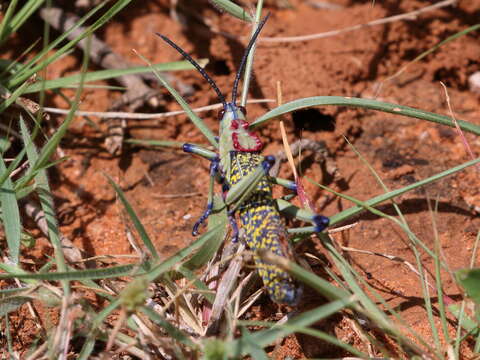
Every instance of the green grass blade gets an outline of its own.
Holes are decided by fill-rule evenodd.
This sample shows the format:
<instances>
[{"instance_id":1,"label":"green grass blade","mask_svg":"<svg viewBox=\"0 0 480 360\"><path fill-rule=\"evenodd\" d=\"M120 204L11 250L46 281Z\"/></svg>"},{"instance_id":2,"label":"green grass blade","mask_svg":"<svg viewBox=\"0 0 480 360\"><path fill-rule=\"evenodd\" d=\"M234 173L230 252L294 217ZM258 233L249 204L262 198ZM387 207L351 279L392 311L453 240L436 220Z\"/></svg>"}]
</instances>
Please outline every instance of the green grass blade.
<instances>
[{"instance_id":1,"label":"green grass blade","mask_svg":"<svg viewBox=\"0 0 480 360\"><path fill-rule=\"evenodd\" d=\"M0 188L0 203L2 212L1 214L1 218L3 225L8 246L10 259L14 264L18 264L19 258L21 239L21 229L22 229L20 217L20 213L17 201L13 183L8 176ZM3 173L7 171L3 158L0 158L0 173Z\"/></svg>"},{"instance_id":2,"label":"green grass blade","mask_svg":"<svg viewBox=\"0 0 480 360\"><path fill-rule=\"evenodd\" d=\"M224 11L241 20L249 22L252 22L253 20L249 13L242 8L238 5L228 0L211 0L212 3L218 8Z\"/></svg>"},{"instance_id":3,"label":"green grass blade","mask_svg":"<svg viewBox=\"0 0 480 360\"><path fill-rule=\"evenodd\" d=\"M478 158L467 162L449 169L425 179L397 190L394 190L388 193L379 195L364 202L354 200L349 197L337 193L330 189L307 178L307 180L322 188L339 196L343 196L347 199L358 204L340 212L330 217L330 226L343 222L349 218L362 212L369 207L373 207L380 204L385 201L390 200L402 194L440 179L455 173L480 162L480 158ZM288 229L289 234L310 234L315 232L315 226L306 226L304 227Z\"/></svg>"},{"instance_id":4,"label":"green grass blade","mask_svg":"<svg viewBox=\"0 0 480 360\"><path fill-rule=\"evenodd\" d=\"M80 81L80 85L76 92L71 111L67 116L65 120L52 137L43 148L39 155L27 129L22 117L20 123L21 131L27 154L28 159L31 166L28 172L22 177L23 185L27 185L30 180L25 181L24 179L34 179L37 186L37 191L42 209L48 226L48 237L54 249L55 259L57 267L57 271L64 273L67 269L61 241L61 236L56 217L54 203L51 194L45 167L60 141L65 134L74 118L74 114L78 106L83 87L83 77ZM84 54L82 65L82 73L85 73L88 66L88 52ZM63 291L67 297L70 292L69 281L62 281ZM87 42L87 49L91 46Z\"/></svg>"},{"instance_id":5,"label":"green grass blade","mask_svg":"<svg viewBox=\"0 0 480 360\"><path fill-rule=\"evenodd\" d=\"M91 336L87 336L83 346L81 350L78 355L78 360L87 360L92 358L91 356L96 344L96 339L94 335L93 336L94 332L92 330L92 334L88 334Z\"/></svg>"},{"instance_id":6,"label":"green grass blade","mask_svg":"<svg viewBox=\"0 0 480 360\"><path fill-rule=\"evenodd\" d=\"M131 206L125 195L118 185L114 182L112 178L106 174L105 174L110 184L114 189L119 197L123 205L135 227L141 239L145 246L149 251L152 257L156 260L160 259L159 255L154 245L140 220Z\"/></svg>"},{"instance_id":7,"label":"green grass blade","mask_svg":"<svg viewBox=\"0 0 480 360\"><path fill-rule=\"evenodd\" d=\"M12 32L12 24L11 19L15 11L18 1L19 0L11 0L9 5L7 9L4 13L4 15L2 21L0 25L0 46L4 41Z\"/></svg>"},{"instance_id":8,"label":"green grass blade","mask_svg":"<svg viewBox=\"0 0 480 360\"><path fill-rule=\"evenodd\" d=\"M48 228L48 237L55 251L55 255L58 271L66 271L66 265L61 242L61 236L55 213L55 209L48 180L46 173L46 170L39 167L34 175L36 189ZM30 164L35 164L38 159L37 149L35 147L25 123L21 116L20 121L21 133L26 150L28 159Z\"/></svg>"},{"instance_id":9,"label":"green grass blade","mask_svg":"<svg viewBox=\"0 0 480 360\"><path fill-rule=\"evenodd\" d=\"M43 147L40 152L40 154L36 157L36 161L29 163L32 165L27 173L22 179L17 182L16 187L16 191L25 186L36 176L37 172L46 167L47 167L50 160L50 158L55 151L62 138L64 137L70 125L74 118L74 114L78 107L80 94L81 94L82 88L81 87L77 89L75 100L70 111L65 120L57 130L55 133ZM31 144L30 139L26 145Z\"/></svg>"},{"instance_id":10,"label":"green grass blade","mask_svg":"<svg viewBox=\"0 0 480 360\"><path fill-rule=\"evenodd\" d=\"M215 298L214 294L211 293L211 291L205 283L198 279L198 276L188 268L185 266L180 266L177 270L182 276L183 277L192 282L192 285L196 287L199 290L203 291L203 297L212 304L214 303Z\"/></svg>"},{"instance_id":11,"label":"green grass blade","mask_svg":"<svg viewBox=\"0 0 480 360\"><path fill-rule=\"evenodd\" d=\"M386 81L390 80L401 74L407 67L419 61L430 54L434 52L441 47L446 44L473 31L480 29L480 24L476 24L452 35L443 40L429 49L425 51L409 62L399 70L395 74L390 77L386 79Z\"/></svg>"},{"instance_id":12,"label":"green grass blade","mask_svg":"<svg viewBox=\"0 0 480 360\"><path fill-rule=\"evenodd\" d=\"M129 265L116 266L102 269L94 269L60 272L36 273L18 273L0 274L0 279L40 280L45 281L56 281L65 280L70 281L103 279L124 276L131 276L133 271L140 266L137 264ZM142 271L138 274L140 275L146 273Z\"/></svg>"},{"instance_id":13,"label":"green grass blade","mask_svg":"<svg viewBox=\"0 0 480 360\"><path fill-rule=\"evenodd\" d=\"M182 149L182 148L185 143L185 142L156 140L142 139L136 139L130 138L132 139L125 139L125 141L124 142L132 144L147 146L169 147L174 148Z\"/></svg>"},{"instance_id":14,"label":"green grass blade","mask_svg":"<svg viewBox=\"0 0 480 360\"><path fill-rule=\"evenodd\" d=\"M312 310L303 313L291 319L283 326L274 326L269 329L259 331L251 335L252 341L261 347L267 346L277 340L277 339L285 337L294 332L294 329L300 327L308 327L320 320L326 318L351 305L353 302L352 298L347 298L343 299L340 299L318 307ZM240 340L235 340L226 345L233 349L238 349ZM247 355L246 353L248 349L246 346L241 349L243 355ZM248 325L248 322L241 321L240 324L244 325Z\"/></svg>"},{"instance_id":15,"label":"green grass blade","mask_svg":"<svg viewBox=\"0 0 480 360\"><path fill-rule=\"evenodd\" d=\"M223 232L224 229L220 226L217 226L200 237L190 245L175 254L155 267L146 274L148 281L153 281L160 276L182 261L188 256L207 242L213 236L217 236L217 232ZM91 338L104 319L120 305L120 301L116 299L97 315L92 321L92 328L91 333L87 339L91 339L86 342L81 352L83 359L87 359L95 340ZM187 337L179 330L160 317L157 313L150 309L145 307L142 311L146 312L150 318L169 332L170 331L175 333L175 338L188 346L195 347Z\"/></svg>"},{"instance_id":16,"label":"green grass blade","mask_svg":"<svg viewBox=\"0 0 480 360\"><path fill-rule=\"evenodd\" d=\"M318 96L316 97L304 98L287 103L271 110L254 121L250 126L252 129L259 126L268 120L293 111L314 106L323 106L330 105L362 108L376 110L388 113L410 117L425 120L444 125L455 127L454 123L450 117L437 114L406 106L390 103L367 99L350 97L330 96ZM480 126L461 120L457 120L459 125L462 130L478 135L480 135Z\"/></svg>"},{"instance_id":17,"label":"green grass blade","mask_svg":"<svg viewBox=\"0 0 480 360\"><path fill-rule=\"evenodd\" d=\"M7 348L8 354L12 354L14 353L14 349L12 335L9 317L8 315L6 316L5 317L5 335L7 342Z\"/></svg>"},{"instance_id":18,"label":"green grass blade","mask_svg":"<svg viewBox=\"0 0 480 360\"><path fill-rule=\"evenodd\" d=\"M149 307L142 307L141 312L148 316L148 318L161 327L175 340L185 345L190 347L192 349L197 349L198 347L189 337L189 336L179 329L171 324L166 320L159 315L159 314Z\"/></svg>"},{"instance_id":19,"label":"green grass blade","mask_svg":"<svg viewBox=\"0 0 480 360\"><path fill-rule=\"evenodd\" d=\"M24 293L30 292L32 288L30 287L22 287L20 288L14 288L4 289L0 289L0 299L3 299L9 297L13 295L17 295L19 293L26 292Z\"/></svg>"},{"instance_id":20,"label":"green grass blade","mask_svg":"<svg viewBox=\"0 0 480 360\"><path fill-rule=\"evenodd\" d=\"M394 198L409 191L439 180L443 178L454 174L466 168L474 165L480 163L480 158L477 158L454 167L415 183L404 187L400 189L394 190L388 193L379 195L364 202L364 204L372 207L378 205L383 202ZM365 207L357 205L349 208L338 213L331 217L331 225L341 222L365 210Z\"/></svg>"},{"instance_id":21,"label":"green grass blade","mask_svg":"<svg viewBox=\"0 0 480 360\"><path fill-rule=\"evenodd\" d=\"M288 271L296 278L301 282L306 284L330 300L345 299L351 296L350 293L333 285L329 282L306 270L300 266L292 262L290 262L288 267Z\"/></svg>"},{"instance_id":22,"label":"green grass blade","mask_svg":"<svg viewBox=\"0 0 480 360\"><path fill-rule=\"evenodd\" d=\"M68 42L66 45L59 49L51 56L44 60L40 61L38 65L34 66L21 74L14 77L8 81L6 87L10 88L14 87L30 78L34 74L60 58L64 53L72 48L80 41L92 34L112 18L116 14L131 2L131 0L118 0L97 20L90 26L83 33L73 40ZM79 26L101 8L105 3L103 2L93 10L89 12L86 16L79 20L74 27L75 29ZM71 28L59 38L66 38L73 28ZM46 54L45 49L41 52ZM57 39L52 43L57 43Z\"/></svg>"},{"instance_id":23,"label":"green grass blade","mask_svg":"<svg viewBox=\"0 0 480 360\"><path fill-rule=\"evenodd\" d=\"M468 296L479 306L480 304L480 268L473 269L464 269L456 271L455 275L458 282L465 290Z\"/></svg>"},{"instance_id":24,"label":"green grass blade","mask_svg":"<svg viewBox=\"0 0 480 360\"><path fill-rule=\"evenodd\" d=\"M103 320L119 307L120 301L117 297L117 299L113 301L107 306L102 309L92 320L89 334L86 336L86 340L79 354L79 359L85 360L90 359L90 355L94 348L97 339L98 333L98 327L102 324Z\"/></svg>"},{"instance_id":25,"label":"green grass blade","mask_svg":"<svg viewBox=\"0 0 480 360\"><path fill-rule=\"evenodd\" d=\"M33 299L31 297L21 296L14 296L3 299L0 300L0 318L1 318L8 314L9 312L14 311L20 307L22 305Z\"/></svg>"},{"instance_id":26,"label":"green grass blade","mask_svg":"<svg viewBox=\"0 0 480 360\"><path fill-rule=\"evenodd\" d=\"M10 77L3 82L6 87L10 89L17 86L25 81L34 74L42 69L42 65L52 57L48 55L51 51L59 46L70 34L73 31L84 23L102 8L106 5L106 2L102 2L86 14L71 28L66 31L27 62L24 64L19 64L15 67L14 72ZM61 54L48 63L55 61L59 56L62 56L71 51L75 44L68 43L60 49L57 49L55 53L59 52Z\"/></svg>"},{"instance_id":27,"label":"green grass blade","mask_svg":"<svg viewBox=\"0 0 480 360\"><path fill-rule=\"evenodd\" d=\"M85 73L84 82L90 82L109 79L127 75L143 73L151 71L151 69L148 65L143 67L133 67L125 69L115 69L103 70ZM48 80L30 85L23 93L31 93L40 91L42 88L46 90L58 88L72 87L78 84L83 74L77 74L64 77L58 79ZM179 61L175 62L154 64L151 66L158 71L172 71L189 70L195 68L187 61ZM203 65L206 64L207 60L202 59L198 62Z\"/></svg>"},{"instance_id":28,"label":"green grass blade","mask_svg":"<svg viewBox=\"0 0 480 360\"><path fill-rule=\"evenodd\" d=\"M24 92L28 86L28 82L24 82L23 84L16 89L13 93L9 93L8 90L7 90L0 85L1 91L0 89L0 93L6 94L6 99L2 102L0 104L0 113L2 113L18 99Z\"/></svg>"},{"instance_id":29,"label":"green grass blade","mask_svg":"<svg viewBox=\"0 0 480 360\"><path fill-rule=\"evenodd\" d=\"M417 269L420 280L425 305L424 307L426 311L428 320L429 321L435 344L435 348L440 349L440 341L437 328L434 319L433 308L431 302L431 297L428 288L427 280L424 275L424 268L421 257L416 245L421 244L422 247L426 248L427 246L421 243L419 239L415 236L413 236L408 224L399 207L393 200L392 204L399 217L400 221L405 228L408 229L407 234L411 242L410 247L415 257L418 269ZM353 145L347 140L348 143L355 153L368 168L371 174L373 175L386 194L391 191L385 184L379 175L371 165ZM439 259L438 254L428 249L428 253L434 257L435 264L439 266L443 264L444 268L446 265L440 262ZM438 294L439 298L441 295L441 288ZM350 272L354 273L350 267L348 267ZM359 278L362 283L363 279Z\"/></svg>"},{"instance_id":30,"label":"green grass blade","mask_svg":"<svg viewBox=\"0 0 480 360\"><path fill-rule=\"evenodd\" d=\"M149 60L140 54L137 53L139 57L147 63L151 68L154 73L158 79L162 84L170 93L175 99L182 108L187 114L190 119L194 124L202 133L206 137L210 144L216 148L218 148L218 143L213 133L190 107L180 94L162 77L158 71L153 68Z\"/></svg>"},{"instance_id":31,"label":"green grass blade","mask_svg":"<svg viewBox=\"0 0 480 360\"><path fill-rule=\"evenodd\" d=\"M401 332L397 329L390 319L386 318L384 311L379 309L371 299L371 296L381 305L393 316L397 319L398 324L402 325L404 329L408 330L421 344L433 352L434 350L414 331L405 323L398 313L393 310L389 305L370 285L364 277L359 274L353 269L345 258L337 251L333 242L327 234L323 233L319 235L324 246L330 254L336 266L340 271L342 277L342 281L349 290L357 296L359 303L363 306L358 310L380 327L387 333L397 338L398 343L405 346L410 350L421 354L422 350ZM366 289L370 295L367 295L363 289ZM402 223L397 221L397 224L402 227ZM383 214L383 217L389 218L387 215ZM407 231L409 229L405 227L404 230ZM360 282L361 286L357 283Z\"/></svg>"},{"instance_id":32,"label":"green grass blade","mask_svg":"<svg viewBox=\"0 0 480 360\"><path fill-rule=\"evenodd\" d=\"M210 241L214 237L219 236L218 232L219 233L223 234L224 230L224 226L218 225L210 230L184 249L181 250L166 260L151 269L147 274L149 281L153 281L160 276L170 269L174 266L179 264L188 256L192 254L196 250L202 247L206 243Z\"/></svg>"},{"instance_id":33,"label":"green grass blade","mask_svg":"<svg viewBox=\"0 0 480 360\"><path fill-rule=\"evenodd\" d=\"M301 333L317 338L322 341L328 342L344 350L361 359L368 359L370 358L367 353L363 353L352 346L340 340L336 337L315 329L305 327L301 327L284 325L280 325L280 327L284 327L288 329L294 333Z\"/></svg>"},{"instance_id":34,"label":"green grass blade","mask_svg":"<svg viewBox=\"0 0 480 360\"><path fill-rule=\"evenodd\" d=\"M457 304L450 304L448 307L450 312L452 312L452 307L455 307L457 311L454 315L458 320L455 342L454 350L457 357L460 352L460 344L463 339L461 335L463 329L467 329L467 331L472 331L472 326L473 321L470 317L465 311L466 304L464 299L461 304L460 309ZM470 264L470 268L473 268L477 257L477 252L479 247L480 241L480 231L478 231L471 254ZM476 326L479 327L480 323L477 323ZM466 327L470 325L470 329Z\"/></svg>"},{"instance_id":35,"label":"green grass blade","mask_svg":"<svg viewBox=\"0 0 480 360\"><path fill-rule=\"evenodd\" d=\"M242 334L240 341L246 345L249 349L248 351L249 355L251 355L253 359L258 360L269 360L269 358L266 353L261 346L258 345L253 339L251 334L246 327L242 327L241 332L241 336Z\"/></svg>"},{"instance_id":36,"label":"green grass blade","mask_svg":"<svg viewBox=\"0 0 480 360\"><path fill-rule=\"evenodd\" d=\"M23 5L21 9L16 11L14 15L13 14L17 0L11 2L6 14L2 22L2 31L0 37L0 45L2 45L5 41L11 34L15 32L28 20L39 7L43 4L44 0L30 0ZM12 14L8 14L11 9Z\"/></svg>"},{"instance_id":37,"label":"green grass blade","mask_svg":"<svg viewBox=\"0 0 480 360\"><path fill-rule=\"evenodd\" d=\"M256 42L251 48L249 52L245 66L244 77L242 88L242 92L241 97L240 104L245 107L247 102L248 91L253 67L254 56L256 47ZM261 16L263 5L263 0L258 0L256 6L255 21L255 25L252 29L251 36L254 34L261 20Z\"/></svg>"}]
</instances>

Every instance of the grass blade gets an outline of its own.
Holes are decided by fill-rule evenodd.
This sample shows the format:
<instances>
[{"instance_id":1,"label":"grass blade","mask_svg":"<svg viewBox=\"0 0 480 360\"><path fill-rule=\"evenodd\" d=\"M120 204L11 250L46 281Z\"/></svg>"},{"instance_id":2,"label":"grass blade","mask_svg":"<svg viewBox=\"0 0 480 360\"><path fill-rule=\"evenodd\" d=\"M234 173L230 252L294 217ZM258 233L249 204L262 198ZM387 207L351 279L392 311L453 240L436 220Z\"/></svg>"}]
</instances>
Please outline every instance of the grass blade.
<instances>
[{"instance_id":1,"label":"grass blade","mask_svg":"<svg viewBox=\"0 0 480 360\"><path fill-rule=\"evenodd\" d=\"M252 22L253 20L249 13L247 12L242 8L238 5L228 0L211 0L211 1L216 7L220 9L241 20L245 21Z\"/></svg>"},{"instance_id":2,"label":"grass blade","mask_svg":"<svg viewBox=\"0 0 480 360\"><path fill-rule=\"evenodd\" d=\"M124 276L132 276L132 271L139 267L139 264L117 266L101 269L93 269L73 271L61 272L35 273L18 273L0 274L0 279L42 280L43 281L58 281L65 280L70 281L102 279ZM141 275L146 272L142 271L137 274Z\"/></svg>"},{"instance_id":3,"label":"grass blade","mask_svg":"<svg viewBox=\"0 0 480 360\"><path fill-rule=\"evenodd\" d=\"M21 240L21 229L22 229L20 217L20 213L17 201L13 183L8 176L1 186L0 191L1 219L3 223L4 229L9 251L10 260L17 265L19 261L19 257ZM5 173L7 169L2 157L0 158L0 173Z\"/></svg>"},{"instance_id":4,"label":"grass blade","mask_svg":"<svg viewBox=\"0 0 480 360\"><path fill-rule=\"evenodd\" d=\"M293 333L295 328L310 326L318 321L334 314L348 306L351 305L354 300L351 298L347 298L343 299L340 299L318 307L312 310L303 313L291 319L283 326L273 326L270 329L259 331L251 335L252 341L261 347L267 346L280 338L287 336L292 333ZM233 349L238 349L240 345L240 340L236 340L231 343L229 347ZM241 351L243 355L246 355L248 347L242 347ZM240 324L247 325L250 323L241 321Z\"/></svg>"},{"instance_id":5,"label":"grass blade","mask_svg":"<svg viewBox=\"0 0 480 360\"><path fill-rule=\"evenodd\" d=\"M144 57L141 54L137 53L138 56L149 65L154 73L158 79L162 84L170 93L187 114L196 127L200 130L210 143L210 144L216 148L218 148L218 143L215 136L209 128L205 124L202 119L199 118L180 94L162 77L158 71L153 68L149 60Z\"/></svg>"},{"instance_id":6,"label":"grass blade","mask_svg":"<svg viewBox=\"0 0 480 360\"><path fill-rule=\"evenodd\" d=\"M84 78L84 82L90 82L115 78L120 76L143 73L151 71L151 67L147 66L141 67L133 67L125 69L115 69L103 70L85 73ZM58 79L48 80L30 85L23 93L31 93L39 91L42 89L46 90L58 88L71 87L78 84L83 74L77 74L64 77ZM170 71L189 70L195 68L187 61L179 61L175 62L154 64L151 66L158 71ZM199 60L199 62L202 66L206 64L207 60L203 59Z\"/></svg>"},{"instance_id":7,"label":"grass blade","mask_svg":"<svg viewBox=\"0 0 480 360\"><path fill-rule=\"evenodd\" d=\"M44 0L31 0L24 4L22 8L13 15L16 5L17 1L10 1L10 5L3 19L2 24L2 30L0 36L0 45L2 45L7 38L13 33L17 31L33 14L39 7L43 4ZM11 14L8 13L11 11Z\"/></svg>"},{"instance_id":8,"label":"grass blade","mask_svg":"<svg viewBox=\"0 0 480 360\"><path fill-rule=\"evenodd\" d=\"M457 281L460 283L465 290L468 296L478 305L480 305L480 268L476 268L474 269L464 269L460 270L455 273Z\"/></svg>"},{"instance_id":9,"label":"grass blade","mask_svg":"<svg viewBox=\"0 0 480 360\"><path fill-rule=\"evenodd\" d=\"M474 165L480 163L480 158L477 158L446 170L430 177L399 189L380 195L365 201L365 205L373 207L383 202L394 198L407 192L441 179L447 176L452 175L466 168ZM349 208L338 213L331 217L331 221L330 224L335 224L343 221L363 211L366 207L357 205Z\"/></svg>"},{"instance_id":10,"label":"grass blade","mask_svg":"<svg viewBox=\"0 0 480 360\"><path fill-rule=\"evenodd\" d=\"M11 23L11 19L14 12L16 8L18 1L19 0L12 0L4 14L2 21L0 25L0 46L4 41L12 32L12 26L13 20Z\"/></svg>"},{"instance_id":11,"label":"grass blade","mask_svg":"<svg viewBox=\"0 0 480 360\"><path fill-rule=\"evenodd\" d=\"M0 300L0 318L1 318L8 314L9 312L14 311L22 305L33 299L31 297L21 296L13 296L3 299Z\"/></svg>"},{"instance_id":12,"label":"grass blade","mask_svg":"<svg viewBox=\"0 0 480 360\"><path fill-rule=\"evenodd\" d=\"M140 220L131 206L125 195L118 185L114 182L112 178L106 174L105 174L110 184L114 189L119 197L123 205L135 227L141 239L153 258L156 260L160 259L159 255L154 245Z\"/></svg>"},{"instance_id":13,"label":"grass blade","mask_svg":"<svg viewBox=\"0 0 480 360\"><path fill-rule=\"evenodd\" d=\"M80 41L87 37L111 19L116 14L131 2L131 0L118 0L97 20L92 25L88 27L86 31L73 40L68 42L66 45L59 49L51 56L44 60L41 60L39 64L25 71L21 74L17 74L7 81L6 86L7 88L11 88L17 86L25 81L34 74L60 58L64 53L71 49ZM74 29L79 27L84 22L102 7L106 4L106 2L102 2L79 21L73 28L68 30L41 52L43 57L47 52L47 49L52 47L53 44L57 44L68 36ZM43 59L37 54L38 60Z\"/></svg>"},{"instance_id":14,"label":"grass blade","mask_svg":"<svg viewBox=\"0 0 480 360\"><path fill-rule=\"evenodd\" d=\"M450 117L406 106L374 100L350 97L330 96L319 96L295 100L271 110L254 121L250 126L252 129L258 127L268 120L293 111L314 106L322 106L331 105L362 108L376 110L388 113L410 117L425 120L455 128L455 124ZM476 135L480 135L480 126L464 121L458 119L458 124L462 130L472 133Z\"/></svg>"}]
</instances>

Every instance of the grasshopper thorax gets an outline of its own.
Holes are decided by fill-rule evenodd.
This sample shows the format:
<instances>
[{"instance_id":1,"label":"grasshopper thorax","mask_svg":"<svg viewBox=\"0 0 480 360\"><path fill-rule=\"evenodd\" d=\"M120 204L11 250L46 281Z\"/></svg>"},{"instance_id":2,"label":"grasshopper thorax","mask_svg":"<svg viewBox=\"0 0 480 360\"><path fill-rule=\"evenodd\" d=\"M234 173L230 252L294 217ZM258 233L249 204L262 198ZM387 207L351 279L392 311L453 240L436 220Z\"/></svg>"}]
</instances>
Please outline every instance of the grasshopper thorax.
<instances>
[{"instance_id":1,"label":"grasshopper thorax","mask_svg":"<svg viewBox=\"0 0 480 360\"><path fill-rule=\"evenodd\" d=\"M224 107L219 113L220 127L220 136L221 138L220 143L225 145L223 150L229 151L252 152L259 152L262 148L262 143L258 135L253 132L249 129L250 124L246 120L246 109L242 106L237 106L236 104L229 102Z\"/></svg>"}]
</instances>

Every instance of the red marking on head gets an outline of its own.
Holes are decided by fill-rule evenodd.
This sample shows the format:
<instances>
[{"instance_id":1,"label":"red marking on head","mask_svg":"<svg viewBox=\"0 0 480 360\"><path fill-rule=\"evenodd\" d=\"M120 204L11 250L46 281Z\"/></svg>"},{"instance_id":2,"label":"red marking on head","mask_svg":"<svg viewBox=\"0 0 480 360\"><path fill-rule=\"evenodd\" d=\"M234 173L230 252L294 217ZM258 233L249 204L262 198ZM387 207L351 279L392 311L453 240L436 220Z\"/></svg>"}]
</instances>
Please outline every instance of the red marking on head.
<instances>
[{"instance_id":1,"label":"red marking on head","mask_svg":"<svg viewBox=\"0 0 480 360\"><path fill-rule=\"evenodd\" d=\"M232 119L231 125L231 129L234 130L238 129L238 127L239 125L237 120L235 118L233 121Z\"/></svg>"}]
</instances>

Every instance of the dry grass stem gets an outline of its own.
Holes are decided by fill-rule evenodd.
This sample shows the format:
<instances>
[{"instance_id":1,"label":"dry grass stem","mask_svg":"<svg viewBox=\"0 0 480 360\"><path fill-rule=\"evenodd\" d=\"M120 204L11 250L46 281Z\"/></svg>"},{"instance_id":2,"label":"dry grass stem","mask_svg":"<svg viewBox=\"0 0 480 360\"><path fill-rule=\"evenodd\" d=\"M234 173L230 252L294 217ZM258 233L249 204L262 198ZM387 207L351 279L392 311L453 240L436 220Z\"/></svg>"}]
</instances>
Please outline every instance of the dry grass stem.
<instances>
[{"instance_id":1,"label":"dry grass stem","mask_svg":"<svg viewBox=\"0 0 480 360\"><path fill-rule=\"evenodd\" d=\"M185 111L181 110L159 113L143 113L121 112L109 112L87 111L81 111L79 110L74 112L76 116L93 116L106 119L111 118L119 118L135 120L156 119L180 115L185 113ZM222 104L219 103L211 105L191 109L195 112L203 112L222 108ZM70 110L66 109L61 109L49 107L44 107L43 111L50 113L66 115L70 113ZM261 103L271 103L275 101L272 99L252 99L247 101L248 104Z\"/></svg>"},{"instance_id":2,"label":"dry grass stem","mask_svg":"<svg viewBox=\"0 0 480 360\"><path fill-rule=\"evenodd\" d=\"M275 43L282 42L295 42L315 40L335 36L346 33L378 25L381 25L403 20L415 20L419 15L436 10L438 9L456 4L458 0L444 0L432 5L430 5L420 9L406 13L375 20L367 23L352 26L342 29L308 35L287 37L260 37L258 41L263 42Z\"/></svg>"}]
</instances>

